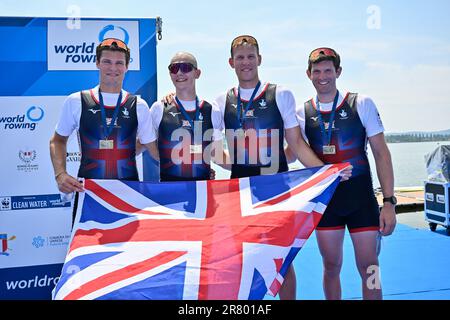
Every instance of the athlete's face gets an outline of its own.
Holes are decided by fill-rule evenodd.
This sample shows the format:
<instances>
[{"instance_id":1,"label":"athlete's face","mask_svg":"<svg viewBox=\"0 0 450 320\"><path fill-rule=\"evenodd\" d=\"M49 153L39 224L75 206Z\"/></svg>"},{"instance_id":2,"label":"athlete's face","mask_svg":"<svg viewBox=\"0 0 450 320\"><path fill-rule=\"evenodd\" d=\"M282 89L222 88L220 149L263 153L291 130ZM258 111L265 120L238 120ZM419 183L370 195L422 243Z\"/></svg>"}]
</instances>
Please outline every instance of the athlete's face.
<instances>
[{"instance_id":1,"label":"athlete's face","mask_svg":"<svg viewBox=\"0 0 450 320\"><path fill-rule=\"evenodd\" d=\"M328 60L313 64L312 65L311 71L307 70L307 75L312 82L318 93L323 95L328 94L335 92L336 88L336 81L339 77L341 73L342 69L340 68L336 70L332 61L326 61Z\"/></svg>"},{"instance_id":2,"label":"athlete's face","mask_svg":"<svg viewBox=\"0 0 450 320\"><path fill-rule=\"evenodd\" d=\"M240 84L241 86L244 84L249 84L249 86L244 86L250 88L255 86L259 79L258 74L258 68L261 63L261 57L258 53L256 47L251 45L241 45L233 48L233 57L229 59L229 63L232 68L234 68Z\"/></svg>"},{"instance_id":3,"label":"athlete's face","mask_svg":"<svg viewBox=\"0 0 450 320\"><path fill-rule=\"evenodd\" d=\"M120 86L121 88L126 73L128 69L126 65L126 60L125 53L120 51L115 51L103 50L100 60L96 62L97 67L100 71L100 82L110 87L113 86Z\"/></svg>"},{"instance_id":4,"label":"athlete's face","mask_svg":"<svg viewBox=\"0 0 450 320\"><path fill-rule=\"evenodd\" d=\"M182 72L182 68L178 68L180 69L175 73L169 72L171 79L174 85L177 90L195 90L195 81L199 78L201 73L200 69L191 68L193 69L188 72ZM171 64L182 63L192 63L187 59L181 59L183 58L172 61Z\"/></svg>"}]
</instances>

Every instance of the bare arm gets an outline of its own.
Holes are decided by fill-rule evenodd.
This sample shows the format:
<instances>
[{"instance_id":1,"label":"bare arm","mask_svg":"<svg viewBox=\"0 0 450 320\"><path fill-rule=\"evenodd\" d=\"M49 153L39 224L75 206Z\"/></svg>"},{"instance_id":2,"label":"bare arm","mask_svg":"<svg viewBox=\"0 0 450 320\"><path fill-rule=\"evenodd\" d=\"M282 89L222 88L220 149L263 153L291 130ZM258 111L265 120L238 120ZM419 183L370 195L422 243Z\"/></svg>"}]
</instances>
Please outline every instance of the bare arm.
<instances>
[{"instance_id":1,"label":"bare arm","mask_svg":"<svg viewBox=\"0 0 450 320\"><path fill-rule=\"evenodd\" d=\"M285 129L285 136L287 143L288 141L288 146L285 150L285 154L287 155L289 163L295 161L297 159L306 167L310 167L323 166L324 164L317 156L304 139L300 131L300 127L293 127L295 128ZM350 166L343 170L340 174L342 181L346 181L351 177L352 173L352 166Z\"/></svg>"},{"instance_id":2,"label":"bare arm","mask_svg":"<svg viewBox=\"0 0 450 320\"><path fill-rule=\"evenodd\" d=\"M159 161L159 152L157 144L157 140L154 141L147 144L141 144L138 138L136 141L136 156L139 155L146 150L149 152L152 157L153 158L158 161Z\"/></svg>"},{"instance_id":3,"label":"bare arm","mask_svg":"<svg viewBox=\"0 0 450 320\"><path fill-rule=\"evenodd\" d=\"M142 152L144 148L148 151L152 158L158 161L160 160L159 156L159 152L157 144L157 140L154 141L143 145L138 141L136 146L136 150L140 149L140 153Z\"/></svg>"},{"instance_id":4,"label":"bare arm","mask_svg":"<svg viewBox=\"0 0 450 320\"><path fill-rule=\"evenodd\" d=\"M288 164L295 162L297 159L297 158L294 154L289 146L286 146L284 149L285 154Z\"/></svg>"},{"instance_id":5,"label":"bare arm","mask_svg":"<svg viewBox=\"0 0 450 320\"><path fill-rule=\"evenodd\" d=\"M227 170L231 170L231 162L229 154L223 147L223 141L221 140L217 140L212 142L213 147L212 150L212 160L218 165L223 168Z\"/></svg>"},{"instance_id":6,"label":"bare arm","mask_svg":"<svg viewBox=\"0 0 450 320\"><path fill-rule=\"evenodd\" d=\"M379 134L369 138L371 149L375 159L378 179L379 179L384 197L389 197L394 195L394 176L391 155L384 138L384 133ZM387 202L383 204L380 214L380 230L383 235L390 235L394 230L396 223L396 219L395 206L392 204Z\"/></svg>"},{"instance_id":7,"label":"bare arm","mask_svg":"<svg viewBox=\"0 0 450 320\"><path fill-rule=\"evenodd\" d=\"M310 147L305 141L302 136L300 132L300 127L296 127L290 128L285 130L285 137L288 144L291 160L297 159L306 167L312 167L325 165L316 155Z\"/></svg>"},{"instance_id":8,"label":"bare arm","mask_svg":"<svg viewBox=\"0 0 450 320\"><path fill-rule=\"evenodd\" d=\"M66 171L66 165L67 145L68 137L62 136L55 132L53 136L50 141L50 152L51 160L53 165L55 177L58 187L60 191L66 193L70 193L76 191L80 192L84 191L83 186L77 179L69 175Z\"/></svg>"},{"instance_id":9,"label":"bare arm","mask_svg":"<svg viewBox=\"0 0 450 320\"><path fill-rule=\"evenodd\" d=\"M141 153L145 151L145 146L140 143L139 139L136 139L136 156L140 155Z\"/></svg>"}]
</instances>

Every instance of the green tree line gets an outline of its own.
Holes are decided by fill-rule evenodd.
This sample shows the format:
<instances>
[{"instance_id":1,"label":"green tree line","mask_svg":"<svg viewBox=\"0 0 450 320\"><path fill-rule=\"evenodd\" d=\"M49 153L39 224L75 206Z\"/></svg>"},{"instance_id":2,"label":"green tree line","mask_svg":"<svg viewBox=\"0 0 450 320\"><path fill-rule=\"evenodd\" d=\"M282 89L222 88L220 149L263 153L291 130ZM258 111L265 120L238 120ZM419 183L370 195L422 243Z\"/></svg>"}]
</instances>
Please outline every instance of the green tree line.
<instances>
[{"instance_id":1,"label":"green tree line","mask_svg":"<svg viewBox=\"0 0 450 320\"><path fill-rule=\"evenodd\" d=\"M450 141L450 134L443 134L423 133L415 133L411 134L386 134L386 141L389 143L393 143L414 142L418 142L441 141Z\"/></svg>"}]
</instances>

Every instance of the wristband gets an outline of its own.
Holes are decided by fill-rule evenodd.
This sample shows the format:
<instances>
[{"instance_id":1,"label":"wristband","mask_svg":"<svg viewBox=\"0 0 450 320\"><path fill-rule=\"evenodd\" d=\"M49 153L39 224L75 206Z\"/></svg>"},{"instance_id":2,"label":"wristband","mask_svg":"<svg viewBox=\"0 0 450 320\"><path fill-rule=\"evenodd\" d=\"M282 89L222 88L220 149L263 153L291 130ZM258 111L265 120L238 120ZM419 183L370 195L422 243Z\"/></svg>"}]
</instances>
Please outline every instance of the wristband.
<instances>
[{"instance_id":1,"label":"wristband","mask_svg":"<svg viewBox=\"0 0 450 320\"><path fill-rule=\"evenodd\" d=\"M67 172L65 171L63 171L55 175L55 180L57 180L57 178L62 174Z\"/></svg>"}]
</instances>

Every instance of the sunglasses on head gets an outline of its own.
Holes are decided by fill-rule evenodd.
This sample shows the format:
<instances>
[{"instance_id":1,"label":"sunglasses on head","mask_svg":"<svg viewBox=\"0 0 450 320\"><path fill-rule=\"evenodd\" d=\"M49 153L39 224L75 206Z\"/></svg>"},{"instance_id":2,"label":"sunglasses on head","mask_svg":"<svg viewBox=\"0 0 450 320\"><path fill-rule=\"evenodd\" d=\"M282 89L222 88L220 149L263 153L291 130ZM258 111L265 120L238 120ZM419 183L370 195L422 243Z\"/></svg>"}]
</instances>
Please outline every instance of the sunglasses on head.
<instances>
[{"instance_id":1,"label":"sunglasses on head","mask_svg":"<svg viewBox=\"0 0 450 320\"><path fill-rule=\"evenodd\" d=\"M333 49L329 48L319 48L312 51L309 57L309 60L313 60L312 61L317 59L321 56L326 56L330 57L337 58L337 54L336 53Z\"/></svg>"},{"instance_id":2,"label":"sunglasses on head","mask_svg":"<svg viewBox=\"0 0 450 320\"><path fill-rule=\"evenodd\" d=\"M108 47L115 46L117 47L125 50L128 51L129 49L125 43L121 40L114 38L106 38L108 39L104 39L99 45L99 47Z\"/></svg>"},{"instance_id":3,"label":"sunglasses on head","mask_svg":"<svg viewBox=\"0 0 450 320\"><path fill-rule=\"evenodd\" d=\"M180 62L182 63L174 63L169 65L168 68L171 74L177 74L179 70L180 71L183 73L188 73L195 69L196 69L194 65L190 63L184 62Z\"/></svg>"},{"instance_id":4,"label":"sunglasses on head","mask_svg":"<svg viewBox=\"0 0 450 320\"><path fill-rule=\"evenodd\" d=\"M258 42L257 41L253 36L247 35L242 35L237 37L232 41L231 48L234 48L245 43L249 43L247 44L258 46Z\"/></svg>"}]
</instances>

